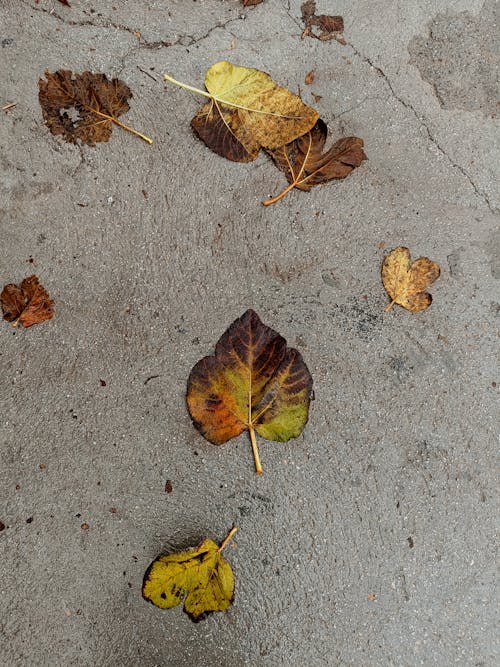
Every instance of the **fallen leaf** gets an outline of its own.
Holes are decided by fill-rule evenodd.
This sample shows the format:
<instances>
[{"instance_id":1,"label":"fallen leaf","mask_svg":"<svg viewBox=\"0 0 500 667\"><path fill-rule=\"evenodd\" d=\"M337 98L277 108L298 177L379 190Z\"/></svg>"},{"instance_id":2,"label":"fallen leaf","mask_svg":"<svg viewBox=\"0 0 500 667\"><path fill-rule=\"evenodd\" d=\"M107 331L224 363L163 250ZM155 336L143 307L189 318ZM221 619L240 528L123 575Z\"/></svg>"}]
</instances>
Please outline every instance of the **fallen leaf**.
<instances>
[{"instance_id":1,"label":"fallen leaf","mask_svg":"<svg viewBox=\"0 0 500 667\"><path fill-rule=\"evenodd\" d=\"M9 322L15 327L19 322L26 328L52 318L54 315L53 301L46 290L40 283L37 275L33 275L24 279L19 286L12 284L6 284L0 295L0 302L2 309L4 319Z\"/></svg>"},{"instance_id":2,"label":"fallen leaf","mask_svg":"<svg viewBox=\"0 0 500 667\"><path fill-rule=\"evenodd\" d=\"M312 387L312 378L299 352L295 349L287 347L286 340L275 331L262 323L258 315L252 310L248 310L228 328L217 343L214 356L203 357L194 367L189 376L187 392L187 403L194 425L209 442L220 445L245 431L249 431L257 473L261 475L262 471L256 440L256 433L268 440L285 442L300 435L308 419L308 412Z\"/></svg>"},{"instance_id":3,"label":"fallen leaf","mask_svg":"<svg viewBox=\"0 0 500 667\"><path fill-rule=\"evenodd\" d=\"M432 301L432 296L424 290L440 276L440 266L426 257L422 257L411 263L410 252L407 247L399 247L392 250L385 258L382 265L382 282L391 299L391 303L384 309L386 313L395 303L412 312L417 312L427 309Z\"/></svg>"},{"instance_id":4,"label":"fallen leaf","mask_svg":"<svg viewBox=\"0 0 500 667\"><path fill-rule=\"evenodd\" d=\"M313 82L315 78L315 73L314 71L310 71L305 77L304 82L306 85L311 85Z\"/></svg>"},{"instance_id":5,"label":"fallen leaf","mask_svg":"<svg viewBox=\"0 0 500 667\"><path fill-rule=\"evenodd\" d=\"M326 125L320 118L312 130L289 144L268 152L279 169L284 172L290 185L278 195L262 203L266 206L276 202L294 188L309 192L316 185L335 179L343 179L366 158L363 148L363 140L357 137L347 137L339 140L326 152L322 153L326 140L328 130Z\"/></svg>"},{"instance_id":6,"label":"fallen leaf","mask_svg":"<svg viewBox=\"0 0 500 667\"><path fill-rule=\"evenodd\" d=\"M316 7L315 0L307 0L301 7L302 18L305 26L304 30L302 34L302 39L307 36L313 37L322 41L327 41L331 39L335 39L345 45L345 40L338 34L343 32L344 28L344 22L342 16L319 15L315 15Z\"/></svg>"},{"instance_id":7,"label":"fallen leaf","mask_svg":"<svg viewBox=\"0 0 500 667\"><path fill-rule=\"evenodd\" d=\"M274 83L270 76L260 70L237 66L222 60L208 69L205 79L206 92L180 82L165 74L165 79L181 87L204 96L211 100L197 112L191 123L194 130L207 146L220 155L234 161L247 162L255 160L261 148L273 149L290 142L307 132L313 127L318 118L317 112L303 103L301 99L286 89Z\"/></svg>"},{"instance_id":8,"label":"fallen leaf","mask_svg":"<svg viewBox=\"0 0 500 667\"><path fill-rule=\"evenodd\" d=\"M73 73L68 70L59 70L53 73L45 72L46 79L39 79L39 100L45 122L52 134L61 136L68 142L76 144L78 140L93 147L97 142L109 141L114 124L138 136L148 143L152 143L151 139L119 121L117 117L129 111L128 99L133 96L127 85L118 79L109 80L105 74L86 71L81 74ZM70 110L71 114L64 110Z\"/></svg>"},{"instance_id":9,"label":"fallen leaf","mask_svg":"<svg viewBox=\"0 0 500 667\"><path fill-rule=\"evenodd\" d=\"M197 547L173 554L160 556L149 567L144 576L142 594L144 598L161 609L173 608L184 601L184 610L195 623L205 618L212 612L226 610L233 603L235 582L233 572L230 565L222 556L222 552L238 528L233 527L219 547L212 539L206 539Z\"/></svg>"},{"instance_id":10,"label":"fallen leaf","mask_svg":"<svg viewBox=\"0 0 500 667\"><path fill-rule=\"evenodd\" d=\"M71 7L71 6L68 0L58 0L60 3L66 6Z\"/></svg>"},{"instance_id":11,"label":"fallen leaf","mask_svg":"<svg viewBox=\"0 0 500 667\"><path fill-rule=\"evenodd\" d=\"M173 489L172 482L171 484L171 480L167 480L165 484L165 492L169 494L172 493Z\"/></svg>"},{"instance_id":12,"label":"fallen leaf","mask_svg":"<svg viewBox=\"0 0 500 667\"><path fill-rule=\"evenodd\" d=\"M264 1L262 0L242 0L243 6L247 7L250 6L255 6L262 3Z\"/></svg>"}]
</instances>

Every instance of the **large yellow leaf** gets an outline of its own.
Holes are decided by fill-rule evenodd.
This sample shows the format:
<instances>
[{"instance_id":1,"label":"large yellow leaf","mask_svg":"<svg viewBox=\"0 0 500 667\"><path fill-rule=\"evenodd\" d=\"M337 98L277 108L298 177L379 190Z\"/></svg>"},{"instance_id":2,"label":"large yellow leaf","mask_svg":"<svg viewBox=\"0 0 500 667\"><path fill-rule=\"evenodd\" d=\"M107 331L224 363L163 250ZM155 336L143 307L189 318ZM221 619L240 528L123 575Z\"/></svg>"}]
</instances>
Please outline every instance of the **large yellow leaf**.
<instances>
[{"instance_id":1,"label":"large yellow leaf","mask_svg":"<svg viewBox=\"0 0 500 667\"><path fill-rule=\"evenodd\" d=\"M319 117L317 112L303 103L301 99L286 89L276 84L268 74L256 69L238 66L226 61L221 61L210 67L206 74L205 80L206 92L181 83L166 74L165 79L209 98L210 102L202 107L192 120L193 128L206 144L217 153L231 160L245 162L255 160L261 148L274 149L293 141L307 132L314 126Z\"/></svg>"},{"instance_id":2,"label":"large yellow leaf","mask_svg":"<svg viewBox=\"0 0 500 667\"><path fill-rule=\"evenodd\" d=\"M144 598L160 608L165 609L174 607L184 601L184 610L193 621L200 621L212 612L225 610L232 604L234 595L234 576L230 565L222 556L223 550L237 529L233 527L219 547L212 539L206 539L198 547L172 554L160 556L149 567L144 578L142 593Z\"/></svg>"}]
</instances>

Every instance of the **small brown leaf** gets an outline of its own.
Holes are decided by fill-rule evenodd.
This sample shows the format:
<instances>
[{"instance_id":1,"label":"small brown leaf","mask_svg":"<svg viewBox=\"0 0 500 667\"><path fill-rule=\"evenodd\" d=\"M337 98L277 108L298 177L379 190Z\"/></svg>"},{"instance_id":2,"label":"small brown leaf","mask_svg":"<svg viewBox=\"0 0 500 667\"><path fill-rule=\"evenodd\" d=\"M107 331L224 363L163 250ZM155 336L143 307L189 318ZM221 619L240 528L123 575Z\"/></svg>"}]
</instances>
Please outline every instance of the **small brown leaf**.
<instances>
[{"instance_id":1,"label":"small brown leaf","mask_svg":"<svg viewBox=\"0 0 500 667\"><path fill-rule=\"evenodd\" d=\"M12 322L15 327L19 321L26 328L52 318L54 315L53 301L44 287L40 284L37 276L33 275L24 279L20 285L8 284L4 287L0 295L0 302L3 313L3 318L7 321Z\"/></svg>"},{"instance_id":2,"label":"small brown leaf","mask_svg":"<svg viewBox=\"0 0 500 667\"><path fill-rule=\"evenodd\" d=\"M307 0L301 7L302 18L305 26L302 34L302 38L309 36L323 41L327 41L332 39L336 39L341 43L345 45L345 41L338 35L344 31L344 22L342 16L319 15L315 15L316 7L315 0Z\"/></svg>"},{"instance_id":3,"label":"small brown leaf","mask_svg":"<svg viewBox=\"0 0 500 667\"><path fill-rule=\"evenodd\" d=\"M357 137L346 137L336 142L326 153L322 153L326 140L328 130L326 124L320 119L312 130L289 144L268 152L279 169L284 172L290 184L284 191L275 197L264 202L264 205L269 205L277 201L293 188L297 188L304 191L309 191L316 185L324 183L333 179L343 179L348 175L367 158L363 150L363 140Z\"/></svg>"},{"instance_id":4,"label":"small brown leaf","mask_svg":"<svg viewBox=\"0 0 500 667\"><path fill-rule=\"evenodd\" d=\"M243 6L246 7L251 6L255 6L262 3L264 1L262 0L242 0Z\"/></svg>"},{"instance_id":5,"label":"small brown leaf","mask_svg":"<svg viewBox=\"0 0 500 667\"><path fill-rule=\"evenodd\" d=\"M411 263L410 251L405 247L399 247L392 250L385 258L382 265L382 282L391 299L391 303L384 309L386 313L395 303L412 312L417 312L427 309L432 302L432 296L424 290L440 276L440 266L426 257L421 257Z\"/></svg>"},{"instance_id":6,"label":"small brown leaf","mask_svg":"<svg viewBox=\"0 0 500 667\"><path fill-rule=\"evenodd\" d=\"M165 484L165 492L169 494L172 493L173 489L172 482L171 484L171 480L167 480Z\"/></svg>"},{"instance_id":7,"label":"small brown leaf","mask_svg":"<svg viewBox=\"0 0 500 667\"><path fill-rule=\"evenodd\" d=\"M315 73L314 71L310 71L305 77L304 82L306 85L311 85L313 82L315 78Z\"/></svg>"},{"instance_id":8,"label":"small brown leaf","mask_svg":"<svg viewBox=\"0 0 500 667\"><path fill-rule=\"evenodd\" d=\"M46 80L39 79L39 100L45 122L52 134L61 136L68 142L76 144L78 140L93 147L97 142L109 141L114 124L136 135L151 144L152 140L119 121L117 117L129 111L128 99L133 96L129 88L124 82L117 79L109 80L105 74L86 71L81 74L73 73L68 70L59 70L54 73L45 72ZM74 120L65 110L72 110L78 116Z\"/></svg>"}]
</instances>

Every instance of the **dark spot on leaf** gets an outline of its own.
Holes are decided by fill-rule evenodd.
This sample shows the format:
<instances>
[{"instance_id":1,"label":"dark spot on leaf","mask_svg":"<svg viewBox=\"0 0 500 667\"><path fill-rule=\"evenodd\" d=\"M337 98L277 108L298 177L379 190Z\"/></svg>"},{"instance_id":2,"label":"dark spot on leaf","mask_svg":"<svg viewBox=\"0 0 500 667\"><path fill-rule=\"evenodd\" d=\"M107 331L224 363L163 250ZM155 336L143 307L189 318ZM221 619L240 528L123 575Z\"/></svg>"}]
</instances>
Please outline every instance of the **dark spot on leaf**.
<instances>
[{"instance_id":1,"label":"dark spot on leaf","mask_svg":"<svg viewBox=\"0 0 500 667\"><path fill-rule=\"evenodd\" d=\"M160 596L162 599L166 599L166 596L165 592L162 592L160 595Z\"/></svg>"}]
</instances>

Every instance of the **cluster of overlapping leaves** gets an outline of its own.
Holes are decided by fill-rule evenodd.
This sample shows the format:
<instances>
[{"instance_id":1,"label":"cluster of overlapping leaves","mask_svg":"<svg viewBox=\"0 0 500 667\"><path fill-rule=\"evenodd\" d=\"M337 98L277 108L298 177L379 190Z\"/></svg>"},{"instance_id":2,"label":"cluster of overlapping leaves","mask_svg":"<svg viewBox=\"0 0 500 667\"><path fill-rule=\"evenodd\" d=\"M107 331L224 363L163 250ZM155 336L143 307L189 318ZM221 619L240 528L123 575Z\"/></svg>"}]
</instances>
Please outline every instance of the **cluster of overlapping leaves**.
<instances>
[{"instance_id":1,"label":"cluster of overlapping leaves","mask_svg":"<svg viewBox=\"0 0 500 667\"><path fill-rule=\"evenodd\" d=\"M363 140L357 137L346 137L339 140L324 152L328 129L315 110L304 103L299 96L276 84L268 74L256 69L237 66L227 61L221 61L210 67L205 76L206 92L179 82L166 74L164 79L207 97L209 101L197 112L191 122L193 129L206 145L219 155L236 162L249 162L256 159L260 150L264 149L287 178L289 185L282 193L262 203L266 205L276 202L294 187L307 192L314 186L331 180L344 178L366 158L363 149Z\"/></svg>"}]
</instances>

